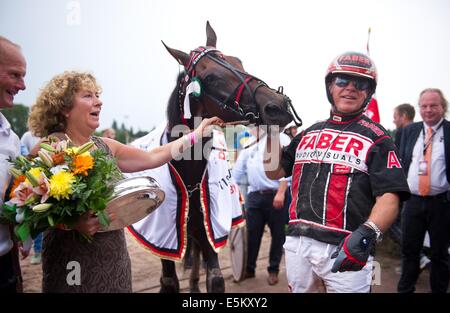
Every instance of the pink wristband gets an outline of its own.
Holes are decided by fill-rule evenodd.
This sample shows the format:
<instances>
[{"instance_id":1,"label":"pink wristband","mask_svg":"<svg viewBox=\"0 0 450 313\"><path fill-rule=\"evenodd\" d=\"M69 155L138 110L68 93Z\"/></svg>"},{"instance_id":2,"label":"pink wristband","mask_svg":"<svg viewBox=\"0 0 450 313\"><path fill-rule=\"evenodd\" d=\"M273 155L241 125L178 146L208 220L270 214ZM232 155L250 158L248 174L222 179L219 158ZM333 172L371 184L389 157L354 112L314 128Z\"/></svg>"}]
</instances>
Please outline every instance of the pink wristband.
<instances>
[{"instance_id":1,"label":"pink wristband","mask_svg":"<svg viewBox=\"0 0 450 313\"><path fill-rule=\"evenodd\" d=\"M195 144L198 141L196 136L194 132L190 132L188 135L189 142L191 146Z\"/></svg>"}]
</instances>

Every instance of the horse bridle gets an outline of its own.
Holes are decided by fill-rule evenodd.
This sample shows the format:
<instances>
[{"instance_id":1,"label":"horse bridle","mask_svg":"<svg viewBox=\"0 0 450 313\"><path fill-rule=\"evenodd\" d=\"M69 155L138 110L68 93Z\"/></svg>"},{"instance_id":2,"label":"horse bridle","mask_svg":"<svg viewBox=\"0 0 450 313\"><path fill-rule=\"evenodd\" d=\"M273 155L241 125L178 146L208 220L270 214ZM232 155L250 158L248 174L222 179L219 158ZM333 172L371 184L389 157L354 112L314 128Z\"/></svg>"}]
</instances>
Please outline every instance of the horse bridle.
<instances>
[{"instance_id":1,"label":"horse bridle","mask_svg":"<svg viewBox=\"0 0 450 313\"><path fill-rule=\"evenodd\" d=\"M248 120L252 123L261 124L261 119L256 98L256 93L259 88L264 86L282 95L288 106L288 112L291 116L297 126L301 126L302 122L295 110L289 98L283 94L283 87L281 86L276 90L271 88L262 80L254 76L244 72L234 67L222 57L219 55L223 55L221 52L213 47L203 47L203 46L191 51L188 63L185 67L187 73L185 79L180 81L179 96L180 109L182 110L183 85L185 85L195 77L195 66L205 56L209 59L220 65L233 73L241 82L229 96L223 101L222 101L213 95L207 92L206 87L204 93L208 98L221 108L237 115L242 119ZM244 89L252 96L253 102L256 110L244 112L240 104L240 102ZM257 81L257 84L253 91L253 93L248 83L253 80ZM294 115L297 119L295 121Z\"/></svg>"}]
</instances>

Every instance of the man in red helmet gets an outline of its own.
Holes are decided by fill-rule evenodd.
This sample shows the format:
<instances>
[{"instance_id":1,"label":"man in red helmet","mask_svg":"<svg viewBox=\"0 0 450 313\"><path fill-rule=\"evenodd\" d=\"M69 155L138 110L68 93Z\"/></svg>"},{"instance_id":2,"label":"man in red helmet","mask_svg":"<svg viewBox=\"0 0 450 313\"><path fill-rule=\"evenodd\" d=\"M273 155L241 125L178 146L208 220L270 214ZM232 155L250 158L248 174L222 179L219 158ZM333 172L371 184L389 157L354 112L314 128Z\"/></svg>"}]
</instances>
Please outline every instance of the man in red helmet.
<instances>
[{"instance_id":1,"label":"man in red helmet","mask_svg":"<svg viewBox=\"0 0 450 313\"><path fill-rule=\"evenodd\" d=\"M317 292L323 285L327 292L370 292L372 277L373 252L375 244L396 218L400 199L405 199L410 195L406 178L397 155L397 148L384 128L362 114L376 89L377 73L373 61L362 53L348 52L337 57L328 68L325 79L327 96L332 105L330 116L327 120L316 123L295 137L286 148L280 149L278 132L272 128L269 133L265 158L265 171L268 178L275 179L292 175L292 202L289 210L290 220L284 247L289 288L294 292Z\"/></svg>"}]
</instances>

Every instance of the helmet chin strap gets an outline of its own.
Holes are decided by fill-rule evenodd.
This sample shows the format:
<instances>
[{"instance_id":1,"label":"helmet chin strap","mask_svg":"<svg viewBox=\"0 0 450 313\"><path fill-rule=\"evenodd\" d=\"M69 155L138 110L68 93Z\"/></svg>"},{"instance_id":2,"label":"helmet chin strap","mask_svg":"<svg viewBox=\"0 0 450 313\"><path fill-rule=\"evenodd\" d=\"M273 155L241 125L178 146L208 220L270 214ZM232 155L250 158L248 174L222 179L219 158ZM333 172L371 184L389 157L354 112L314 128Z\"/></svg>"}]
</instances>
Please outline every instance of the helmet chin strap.
<instances>
[{"instance_id":1,"label":"helmet chin strap","mask_svg":"<svg viewBox=\"0 0 450 313\"><path fill-rule=\"evenodd\" d=\"M368 104L363 105L359 110L349 113L345 113L338 110L335 104L333 102L332 107L332 112L340 115L347 116L360 114L364 112Z\"/></svg>"}]
</instances>

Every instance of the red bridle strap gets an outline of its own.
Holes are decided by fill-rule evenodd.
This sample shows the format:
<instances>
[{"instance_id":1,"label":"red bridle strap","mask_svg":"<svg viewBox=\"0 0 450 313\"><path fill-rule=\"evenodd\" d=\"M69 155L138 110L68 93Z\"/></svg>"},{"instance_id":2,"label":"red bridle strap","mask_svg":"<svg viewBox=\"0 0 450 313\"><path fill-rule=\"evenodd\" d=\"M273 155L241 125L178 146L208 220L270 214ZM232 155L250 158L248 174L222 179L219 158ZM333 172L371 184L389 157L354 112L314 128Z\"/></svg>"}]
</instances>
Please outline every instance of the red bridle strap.
<instances>
[{"instance_id":1,"label":"red bridle strap","mask_svg":"<svg viewBox=\"0 0 450 313\"><path fill-rule=\"evenodd\" d=\"M190 72L194 70L195 66L200 60L201 58L210 52L217 52L221 53L214 47L204 47L202 46L190 52L190 56L188 62L185 66L186 72L192 76Z\"/></svg>"},{"instance_id":2,"label":"red bridle strap","mask_svg":"<svg viewBox=\"0 0 450 313\"><path fill-rule=\"evenodd\" d=\"M251 76L247 76L246 78L239 88L235 99L235 103L238 108L239 106L240 99L241 97L246 84L251 80L254 78Z\"/></svg>"}]
</instances>

